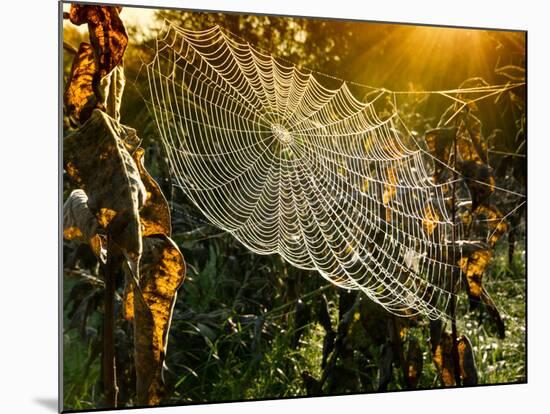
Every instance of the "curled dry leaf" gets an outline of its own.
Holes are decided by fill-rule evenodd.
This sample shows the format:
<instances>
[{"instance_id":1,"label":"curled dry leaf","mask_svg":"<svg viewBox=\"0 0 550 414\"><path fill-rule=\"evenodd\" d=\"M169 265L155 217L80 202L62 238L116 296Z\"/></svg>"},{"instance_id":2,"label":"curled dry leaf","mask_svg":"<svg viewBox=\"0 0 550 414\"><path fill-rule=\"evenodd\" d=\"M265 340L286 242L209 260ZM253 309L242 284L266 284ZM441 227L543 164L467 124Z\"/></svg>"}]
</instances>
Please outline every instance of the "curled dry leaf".
<instances>
[{"instance_id":1,"label":"curled dry leaf","mask_svg":"<svg viewBox=\"0 0 550 414\"><path fill-rule=\"evenodd\" d=\"M507 224L498 217L502 217L496 208L481 205L476 211L482 211L487 220L489 232L488 243L475 243L465 246L464 252L464 256L457 261L466 279L466 288L470 301L470 305L471 309L475 309L480 303L484 304L487 311L491 317L495 324L500 338L504 338L505 334L505 326L499 311L490 295L482 284L483 276L492 258L492 249L497 240L502 236L507 229ZM491 220L489 217L495 217Z\"/></svg>"},{"instance_id":2,"label":"curled dry leaf","mask_svg":"<svg viewBox=\"0 0 550 414\"><path fill-rule=\"evenodd\" d=\"M135 270L142 250L141 229L138 211L145 202L146 190L140 178L139 171L127 149L127 145L122 138L128 134L128 129L123 127L115 120L99 110L94 110L89 120L63 141L64 151L64 167L71 181L77 186L83 188L88 196L88 206L97 219L99 224L120 248Z\"/></svg>"},{"instance_id":3,"label":"curled dry leaf","mask_svg":"<svg viewBox=\"0 0 550 414\"><path fill-rule=\"evenodd\" d=\"M83 190L77 189L72 192L65 202L63 208L63 237L67 240L78 240L89 244L97 257L104 262L106 253L102 241L101 237L98 233L98 222L95 216L90 210L88 206L88 197Z\"/></svg>"},{"instance_id":4,"label":"curled dry leaf","mask_svg":"<svg viewBox=\"0 0 550 414\"><path fill-rule=\"evenodd\" d=\"M142 148L137 148L133 155L133 157L138 168L140 176L146 190L146 200L140 211L140 219L142 227L142 233L143 237L158 234L163 234L171 237L171 219L170 210L167 201L162 192L159 186L146 170L144 166L144 156L145 150Z\"/></svg>"},{"instance_id":5,"label":"curled dry leaf","mask_svg":"<svg viewBox=\"0 0 550 414\"><path fill-rule=\"evenodd\" d=\"M472 211L474 211L482 204L484 204L489 197L494 191L495 181L493 173L490 167L485 164L470 160L459 163L459 167L465 179L466 184L470 193L472 201Z\"/></svg>"},{"instance_id":6,"label":"curled dry leaf","mask_svg":"<svg viewBox=\"0 0 550 414\"><path fill-rule=\"evenodd\" d=\"M482 124L480 120L470 112L468 112L463 116L461 117L458 125L457 136L457 145L460 158L464 161L473 161L479 164L487 165L487 144L482 135Z\"/></svg>"},{"instance_id":7,"label":"curled dry leaf","mask_svg":"<svg viewBox=\"0 0 550 414\"><path fill-rule=\"evenodd\" d=\"M487 162L487 144L482 136L481 129L482 125L479 119L469 112L461 113L457 114L458 107L454 103L445 112L441 118L439 127L426 132L425 139L428 149L434 157L446 164L450 162L452 152L455 139L458 153L457 162L471 162L480 166L486 166ZM436 163L436 176L440 175L444 168L441 164ZM443 126L452 118L454 126Z\"/></svg>"},{"instance_id":8,"label":"curled dry leaf","mask_svg":"<svg viewBox=\"0 0 550 414\"><path fill-rule=\"evenodd\" d=\"M459 361L460 371L461 377L463 384L468 386L477 385L478 381L478 377L476 365L472 347L471 343L467 336L464 335L459 338L457 346L458 347Z\"/></svg>"},{"instance_id":9,"label":"curled dry leaf","mask_svg":"<svg viewBox=\"0 0 550 414\"><path fill-rule=\"evenodd\" d=\"M433 129L426 132L425 137L426 143L431 154L444 163L448 162L450 155L450 151L456 131L456 127L441 127Z\"/></svg>"},{"instance_id":10,"label":"curled dry leaf","mask_svg":"<svg viewBox=\"0 0 550 414\"><path fill-rule=\"evenodd\" d=\"M447 332L443 332L441 336L440 342L433 353L433 360L439 373L444 386L456 386L453 353L453 345L451 335ZM457 340L458 355L459 357L460 376L464 385L477 385L478 377L472 346L470 340L464 335Z\"/></svg>"},{"instance_id":11,"label":"curled dry leaf","mask_svg":"<svg viewBox=\"0 0 550 414\"><path fill-rule=\"evenodd\" d=\"M139 405L158 405L161 401L163 390L162 370L166 353L168 335L173 309L177 295L177 291L183 282L185 275L185 263L183 257L176 244L166 235L151 236L144 239L144 250L140 266L139 279L136 284L133 278L133 291L135 359L137 382L137 396Z\"/></svg>"},{"instance_id":12,"label":"curled dry leaf","mask_svg":"<svg viewBox=\"0 0 550 414\"><path fill-rule=\"evenodd\" d=\"M88 29L91 43L93 47L98 65L98 72L100 79L108 74L121 62L128 43L128 37L122 21L118 15L122 7L71 4L71 8L67 17L74 25L88 24Z\"/></svg>"},{"instance_id":13,"label":"curled dry leaf","mask_svg":"<svg viewBox=\"0 0 550 414\"><path fill-rule=\"evenodd\" d=\"M112 71L101 80L100 87L103 97L103 106L108 115L120 122L120 110L125 83L126 80L122 63L114 67Z\"/></svg>"},{"instance_id":14,"label":"curled dry leaf","mask_svg":"<svg viewBox=\"0 0 550 414\"><path fill-rule=\"evenodd\" d=\"M120 120L120 106L125 83L124 71L121 65L116 66L113 71L102 79L99 87L101 100L100 101L94 90L93 82L94 76L97 70L97 66L91 45L87 43L81 43L78 51L75 55L67 83L64 92L64 103L66 112L70 122L71 126L75 127L88 120L92 112L96 108L104 108L109 115L118 121Z\"/></svg>"},{"instance_id":15,"label":"curled dry leaf","mask_svg":"<svg viewBox=\"0 0 550 414\"><path fill-rule=\"evenodd\" d=\"M501 212L494 206L490 206L480 205L476 210L476 214L478 219L486 223L487 233L488 233L487 242L490 247L494 247L500 238L507 232L508 228L508 223L504 220Z\"/></svg>"},{"instance_id":16,"label":"curled dry leaf","mask_svg":"<svg viewBox=\"0 0 550 414\"><path fill-rule=\"evenodd\" d=\"M91 45L87 43L81 43L79 48L74 58L68 80L63 94L64 103L71 125L75 126L87 120L90 116L92 111L97 105L97 100L94 94L92 83L94 75L97 70L97 65L94 56L93 50Z\"/></svg>"},{"instance_id":17,"label":"curled dry leaf","mask_svg":"<svg viewBox=\"0 0 550 414\"><path fill-rule=\"evenodd\" d=\"M492 252L489 248L485 249L475 250L460 259L458 263L466 278L467 282L467 292L470 298L478 302L481 296L483 275L490 262L492 256Z\"/></svg>"},{"instance_id":18,"label":"curled dry leaf","mask_svg":"<svg viewBox=\"0 0 550 414\"><path fill-rule=\"evenodd\" d=\"M452 386L456 385L454 373L452 351L453 345L452 336L447 332L442 332L439 344L435 347L435 351L433 353L433 360L444 386Z\"/></svg>"},{"instance_id":19,"label":"curled dry leaf","mask_svg":"<svg viewBox=\"0 0 550 414\"><path fill-rule=\"evenodd\" d=\"M496 326L499 337L502 339L505 337L505 326L499 311L495 303L485 288L482 288L481 295L481 300L485 306L487 311L493 320Z\"/></svg>"},{"instance_id":20,"label":"curled dry leaf","mask_svg":"<svg viewBox=\"0 0 550 414\"><path fill-rule=\"evenodd\" d=\"M85 192L80 189L72 191L70 195L65 202L63 207L64 229L64 239L71 240L77 239L86 242L97 235L98 225L97 219L90 210L87 203L88 202L88 198Z\"/></svg>"}]
</instances>

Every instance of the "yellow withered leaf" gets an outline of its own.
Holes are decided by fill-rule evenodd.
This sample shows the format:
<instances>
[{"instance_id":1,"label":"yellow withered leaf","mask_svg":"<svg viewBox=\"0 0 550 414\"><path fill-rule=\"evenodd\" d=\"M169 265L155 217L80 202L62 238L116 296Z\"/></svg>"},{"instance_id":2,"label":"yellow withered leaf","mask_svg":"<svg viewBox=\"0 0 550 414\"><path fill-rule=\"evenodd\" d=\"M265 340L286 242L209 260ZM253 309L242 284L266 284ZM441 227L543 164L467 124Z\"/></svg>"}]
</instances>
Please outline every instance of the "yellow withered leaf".
<instances>
[{"instance_id":1,"label":"yellow withered leaf","mask_svg":"<svg viewBox=\"0 0 550 414\"><path fill-rule=\"evenodd\" d=\"M457 136L457 147L462 160L467 161L472 161L483 165L487 164L487 142L483 138L481 128L482 130L482 124L480 120L469 111L465 116L457 117L460 121L458 125Z\"/></svg>"},{"instance_id":2,"label":"yellow withered leaf","mask_svg":"<svg viewBox=\"0 0 550 414\"><path fill-rule=\"evenodd\" d=\"M472 225L472 214L470 210L466 210L460 215L460 219L466 229Z\"/></svg>"},{"instance_id":3,"label":"yellow withered leaf","mask_svg":"<svg viewBox=\"0 0 550 414\"><path fill-rule=\"evenodd\" d=\"M126 320L130 322L134 320L134 292L132 280L130 275L126 275L123 296L123 315Z\"/></svg>"},{"instance_id":4,"label":"yellow withered leaf","mask_svg":"<svg viewBox=\"0 0 550 414\"><path fill-rule=\"evenodd\" d=\"M450 154L451 145L453 141L456 131L455 127L444 128L446 127L440 127L442 128L437 128L427 131L425 135L425 140L428 147L429 152L433 155L438 159L446 163L448 162Z\"/></svg>"},{"instance_id":5,"label":"yellow withered leaf","mask_svg":"<svg viewBox=\"0 0 550 414\"><path fill-rule=\"evenodd\" d=\"M428 236L431 236L437 227L437 223L440 219L439 215L435 210L432 204L426 204L424 211L424 218L422 224L424 230Z\"/></svg>"},{"instance_id":6,"label":"yellow withered leaf","mask_svg":"<svg viewBox=\"0 0 550 414\"><path fill-rule=\"evenodd\" d=\"M477 300L481 297L482 283L483 275L490 262L492 255L492 251L489 249L478 249L480 250L475 250L460 259L458 263L467 280L467 290L470 297Z\"/></svg>"},{"instance_id":7,"label":"yellow withered leaf","mask_svg":"<svg viewBox=\"0 0 550 414\"><path fill-rule=\"evenodd\" d=\"M140 176L146 190L146 200L140 211L140 220L142 227L142 237L158 234L164 234L171 237L171 219L170 210L167 201L162 192L159 186L147 171L144 166L144 157L145 149L139 148L134 152L133 156L139 171Z\"/></svg>"},{"instance_id":8,"label":"yellow withered leaf","mask_svg":"<svg viewBox=\"0 0 550 414\"><path fill-rule=\"evenodd\" d=\"M434 157L443 163L434 162L435 177L438 177L444 170L444 165L450 161L451 148L456 132L456 127L440 127L427 131L425 135L425 141L429 151Z\"/></svg>"},{"instance_id":9,"label":"yellow withered leaf","mask_svg":"<svg viewBox=\"0 0 550 414\"><path fill-rule=\"evenodd\" d=\"M121 62L128 43L128 37L122 21L119 16L121 7L110 6L88 5L71 4L71 6L68 17L72 23L76 25L87 24L91 43L92 44L98 65L98 73L101 78L105 76Z\"/></svg>"},{"instance_id":10,"label":"yellow withered leaf","mask_svg":"<svg viewBox=\"0 0 550 414\"><path fill-rule=\"evenodd\" d=\"M455 371L455 366L453 354L453 341L451 335L447 332L443 332L440 341L432 355L437 369L444 386L456 386ZM460 371L460 376L461 380L464 385L477 385L478 377L472 346L470 341L464 334L457 340L458 360L458 364Z\"/></svg>"},{"instance_id":11,"label":"yellow withered leaf","mask_svg":"<svg viewBox=\"0 0 550 414\"><path fill-rule=\"evenodd\" d=\"M97 65L95 60L92 46L87 43L81 43L76 55L75 54L67 83L65 87L63 98L66 111L72 125L77 125L85 121L90 117L92 110L96 107L97 101L93 91L92 82L97 69Z\"/></svg>"},{"instance_id":12,"label":"yellow withered leaf","mask_svg":"<svg viewBox=\"0 0 550 414\"><path fill-rule=\"evenodd\" d=\"M105 231L120 248L135 268L141 254L142 247L141 230L138 211L145 202L146 190L140 178L139 170L128 151L123 139L128 133L127 129L102 111L94 110L89 120L63 141L64 153L63 157L65 169L72 183L84 190L88 197L87 205Z\"/></svg>"},{"instance_id":13,"label":"yellow withered leaf","mask_svg":"<svg viewBox=\"0 0 550 414\"><path fill-rule=\"evenodd\" d=\"M163 390L162 370L166 354L167 343L172 314L178 289L183 282L185 275L185 263L182 255L176 244L165 234L144 238L144 250L140 265L140 276L138 282L133 284L133 290L135 359L137 383L137 396L139 405L158 405L161 401ZM126 296L127 301L131 296Z\"/></svg>"},{"instance_id":14,"label":"yellow withered leaf","mask_svg":"<svg viewBox=\"0 0 550 414\"><path fill-rule=\"evenodd\" d=\"M444 386L452 386L456 385L454 374L452 351L453 343L451 335L447 332L442 332L439 344L435 347L435 351L433 353L433 360Z\"/></svg>"},{"instance_id":15,"label":"yellow withered leaf","mask_svg":"<svg viewBox=\"0 0 550 414\"><path fill-rule=\"evenodd\" d=\"M493 206L479 205L475 212L478 220L483 220L487 224L487 228L488 234L487 241L490 247L494 247L500 238L505 234L508 229L508 223L503 219L503 215L497 208Z\"/></svg>"}]
</instances>

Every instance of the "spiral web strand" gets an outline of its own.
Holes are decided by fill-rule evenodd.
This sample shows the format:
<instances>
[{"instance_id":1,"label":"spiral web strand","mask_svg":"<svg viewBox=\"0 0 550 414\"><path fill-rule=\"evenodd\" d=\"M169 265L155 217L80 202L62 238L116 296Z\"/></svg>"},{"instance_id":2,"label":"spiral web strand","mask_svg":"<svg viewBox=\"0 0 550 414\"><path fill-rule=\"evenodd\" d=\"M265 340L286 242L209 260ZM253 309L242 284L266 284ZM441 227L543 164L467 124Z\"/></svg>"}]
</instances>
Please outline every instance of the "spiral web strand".
<instances>
[{"instance_id":1,"label":"spiral web strand","mask_svg":"<svg viewBox=\"0 0 550 414\"><path fill-rule=\"evenodd\" d=\"M421 314L433 319L448 317L453 281L460 277L460 270L456 265L460 252L461 226L453 223L446 200L451 182L436 185L429 170L430 156L416 144L412 135L399 132L397 112L381 118L374 108L376 101L388 91L382 90L367 102L356 100L345 81L336 89L325 88L311 72L271 56L228 34L218 26L202 31L185 30L167 21L158 37L155 57L146 66L150 90L149 105L157 123L175 181L212 224L230 233L250 250L259 254L278 254L297 268L315 270L330 282L342 288L359 290L391 312L403 316ZM493 94L499 91L480 87L476 93Z\"/></svg>"}]
</instances>

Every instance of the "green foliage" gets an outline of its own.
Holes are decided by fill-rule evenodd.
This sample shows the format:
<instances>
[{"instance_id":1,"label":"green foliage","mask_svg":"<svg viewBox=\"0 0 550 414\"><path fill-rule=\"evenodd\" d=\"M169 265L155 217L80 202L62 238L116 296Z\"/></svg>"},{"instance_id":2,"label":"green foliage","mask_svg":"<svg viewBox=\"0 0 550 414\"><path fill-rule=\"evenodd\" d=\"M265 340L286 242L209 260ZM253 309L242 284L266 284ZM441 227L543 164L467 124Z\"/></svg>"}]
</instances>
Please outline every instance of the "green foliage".
<instances>
[{"instance_id":1,"label":"green foliage","mask_svg":"<svg viewBox=\"0 0 550 414\"><path fill-rule=\"evenodd\" d=\"M63 377L64 383L63 406L75 409L92 409L98 407L102 400L102 392L98 385L100 376L100 364L95 351L96 343L92 338L96 335L101 324L97 314L92 316L86 324L85 331L90 336L84 337L74 328L66 329L63 336ZM74 279L66 277L64 281L64 298L68 298L71 291L77 283ZM65 306L64 319L64 327L70 326L69 307Z\"/></svg>"}]
</instances>

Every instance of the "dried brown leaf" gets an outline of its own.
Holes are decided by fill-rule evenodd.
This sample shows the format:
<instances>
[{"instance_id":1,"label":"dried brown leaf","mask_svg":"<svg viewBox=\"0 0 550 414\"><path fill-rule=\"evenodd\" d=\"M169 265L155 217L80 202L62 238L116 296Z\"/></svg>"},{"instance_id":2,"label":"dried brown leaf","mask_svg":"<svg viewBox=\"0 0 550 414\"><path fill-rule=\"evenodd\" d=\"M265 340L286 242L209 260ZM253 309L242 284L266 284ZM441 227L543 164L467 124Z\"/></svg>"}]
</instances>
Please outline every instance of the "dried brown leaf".
<instances>
[{"instance_id":1,"label":"dried brown leaf","mask_svg":"<svg viewBox=\"0 0 550 414\"><path fill-rule=\"evenodd\" d=\"M430 153L439 160L445 163L448 163L453 140L456 133L456 128L452 127L440 127L427 131L425 135L425 140Z\"/></svg>"},{"instance_id":2,"label":"dried brown leaf","mask_svg":"<svg viewBox=\"0 0 550 414\"><path fill-rule=\"evenodd\" d=\"M494 191L495 181L492 170L487 165L474 161L471 160L460 163L459 167L465 179L466 184L470 193L472 201L472 211L476 210L478 206L485 203L488 198Z\"/></svg>"},{"instance_id":3,"label":"dried brown leaf","mask_svg":"<svg viewBox=\"0 0 550 414\"><path fill-rule=\"evenodd\" d=\"M437 320L429 320L430 340L431 350L433 354L440 342L442 336L443 330L443 322L439 319L435 319Z\"/></svg>"},{"instance_id":4,"label":"dried brown leaf","mask_svg":"<svg viewBox=\"0 0 550 414\"><path fill-rule=\"evenodd\" d=\"M143 148L139 148L134 152L133 157L139 170L140 176L146 190L146 200L140 211L140 219L142 227L142 233L143 237L159 234L171 235L171 219L170 210L167 201L162 192L159 186L147 171L144 166L144 154L145 152Z\"/></svg>"},{"instance_id":5,"label":"dried brown leaf","mask_svg":"<svg viewBox=\"0 0 550 414\"><path fill-rule=\"evenodd\" d=\"M458 152L462 161L472 161L483 165L487 165L487 144L482 134L482 124L480 120L469 111L469 112L462 116L455 118L458 120L457 141Z\"/></svg>"},{"instance_id":6,"label":"dried brown leaf","mask_svg":"<svg viewBox=\"0 0 550 414\"><path fill-rule=\"evenodd\" d=\"M439 344L437 345L433 354L433 360L439 373L441 379L444 386L452 386L456 385L454 373L452 352L453 344L451 335L447 332L442 332Z\"/></svg>"},{"instance_id":7,"label":"dried brown leaf","mask_svg":"<svg viewBox=\"0 0 550 414\"><path fill-rule=\"evenodd\" d=\"M124 74L124 70L122 64L119 64L114 67L112 71L101 80L100 87L104 99L102 102L104 108L107 114L116 120L120 122L120 108L126 79Z\"/></svg>"},{"instance_id":8,"label":"dried brown leaf","mask_svg":"<svg viewBox=\"0 0 550 414\"><path fill-rule=\"evenodd\" d=\"M467 280L467 292L470 298L478 302L481 296L483 275L491 260L492 256L492 251L489 249L481 249L479 250L475 250L460 259L458 263Z\"/></svg>"},{"instance_id":9,"label":"dried brown leaf","mask_svg":"<svg viewBox=\"0 0 550 414\"><path fill-rule=\"evenodd\" d=\"M121 137L128 134L128 130L103 112L95 110L89 120L63 141L64 151L64 167L71 181L86 192L89 198L87 204L97 219L99 224L130 260L135 271L142 250L141 231L138 211L145 202L146 192L140 177L138 168L127 150L126 144Z\"/></svg>"},{"instance_id":10,"label":"dried brown leaf","mask_svg":"<svg viewBox=\"0 0 550 414\"><path fill-rule=\"evenodd\" d=\"M88 197L83 190L77 189L72 192L65 202L63 208L63 237L67 240L78 240L89 244L97 257L104 262L106 254L101 237L98 233L99 224L96 217L90 210L88 206Z\"/></svg>"},{"instance_id":11,"label":"dried brown leaf","mask_svg":"<svg viewBox=\"0 0 550 414\"><path fill-rule=\"evenodd\" d=\"M165 360L168 335L173 309L177 294L177 290L183 282L185 275L185 263L183 257L176 244L168 237L163 235L144 238L144 250L140 266L140 276L138 284L133 284L135 361L136 368L138 404L143 405L158 405L161 400L163 391L162 368Z\"/></svg>"},{"instance_id":12,"label":"dried brown leaf","mask_svg":"<svg viewBox=\"0 0 550 414\"><path fill-rule=\"evenodd\" d=\"M72 125L75 126L87 120L90 116L92 111L97 105L97 99L94 94L92 83L94 75L97 69L92 46L87 43L81 43L77 53L74 58L68 80L63 94L64 103L67 114Z\"/></svg>"},{"instance_id":13,"label":"dried brown leaf","mask_svg":"<svg viewBox=\"0 0 550 414\"><path fill-rule=\"evenodd\" d=\"M424 211L424 218L422 222L422 226L427 235L431 236L437 227L437 224L440 219L438 214L433 207L432 204L426 204Z\"/></svg>"},{"instance_id":14,"label":"dried brown leaf","mask_svg":"<svg viewBox=\"0 0 550 414\"><path fill-rule=\"evenodd\" d=\"M453 341L451 335L447 332L443 332L441 336L440 342L433 353L433 360L439 373L444 386L456 386L453 352ZM457 346L459 361L460 373L460 377L464 385L473 385L477 384L478 378L472 346L470 340L464 335L457 339Z\"/></svg>"},{"instance_id":15,"label":"dried brown leaf","mask_svg":"<svg viewBox=\"0 0 550 414\"><path fill-rule=\"evenodd\" d=\"M494 247L498 241L508 231L508 223L503 218L503 214L495 207L493 206L479 205L475 212L477 219L478 220L486 223L487 233L488 233L487 242L490 247Z\"/></svg>"},{"instance_id":16,"label":"dried brown leaf","mask_svg":"<svg viewBox=\"0 0 550 414\"><path fill-rule=\"evenodd\" d=\"M463 385L471 386L473 385L477 385L478 381L478 377L476 365L472 347L470 340L467 336L463 335L458 340L457 348L458 348L460 372Z\"/></svg>"},{"instance_id":17,"label":"dried brown leaf","mask_svg":"<svg viewBox=\"0 0 550 414\"><path fill-rule=\"evenodd\" d=\"M112 71L121 62L128 43L128 37L122 21L118 15L122 7L72 4L70 10L68 17L72 23L76 25L87 24L90 37L90 41L93 47L98 65L98 73L101 79Z\"/></svg>"}]
</instances>

